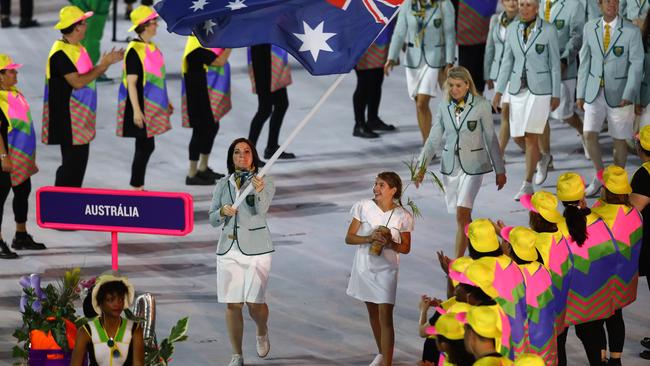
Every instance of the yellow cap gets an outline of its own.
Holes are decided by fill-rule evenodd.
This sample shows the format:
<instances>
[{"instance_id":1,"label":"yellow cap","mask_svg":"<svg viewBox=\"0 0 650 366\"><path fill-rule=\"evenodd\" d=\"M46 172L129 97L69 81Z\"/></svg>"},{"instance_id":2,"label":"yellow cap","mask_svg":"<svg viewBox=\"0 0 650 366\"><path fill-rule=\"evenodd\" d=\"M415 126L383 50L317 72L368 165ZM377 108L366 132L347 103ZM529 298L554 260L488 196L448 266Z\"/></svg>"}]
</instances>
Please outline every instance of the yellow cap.
<instances>
[{"instance_id":1,"label":"yellow cap","mask_svg":"<svg viewBox=\"0 0 650 366\"><path fill-rule=\"evenodd\" d=\"M17 69L23 66L21 65L23 64L18 64L14 63L12 58L9 56L5 54L0 54L0 71L3 70Z\"/></svg>"},{"instance_id":2,"label":"yellow cap","mask_svg":"<svg viewBox=\"0 0 650 366\"><path fill-rule=\"evenodd\" d=\"M544 219L550 222L555 223L561 222L563 218L561 213L557 210L558 202L556 197L552 193L544 191L539 191L532 195L525 195L520 198L520 203L525 207L531 211L539 213Z\"/></svg>"},{"instance_id":3,"label":"yellow cap","mask_svg":"<svg viewBox=\"0 0 650 366\"><path fill-rule=\"evenodd\" d=\"M630 194L632 191L627 172L622 168L618 166L614 165L609 165L602 173L602 182L606 189L611 192L615 194Z\"/></svg>"},{"instance_id":4,"label":"yellow cap","mask_svg":"<svg viewBox=\"0 0 650 366\"><path fill-rule=\"evenodd\" d=\"M464 338L464 326L462 322L457 319L458 313L447 313L440 316L436 322L434 326L426 328L426 333L430 335L440 335L448 339L453 340L460 340Z\"/></svg>"},{"instance_id":5,"label":"yellow cap","mask_svg":"<svg viewBox=\"0 0 650 366\"><path fill-rule=\"evenodd\" d=\"M92 293L91 299L93 308L98 315L102 314L101 308L97 301L97 295L101 286L109 282L117 281L121 282L125 285L127 289L127 293L124 300L124 309L129 308L133 302L135 293L133 287L129 281L127 277L116 275L112 273L106 273L108 274L103 274L97 277Z\"/></svg>"},{"instance_id":6,"label":"yellow cap","mask_svg":"<svg viewBox=\"0 0 650 366\"><path fill-rule=\"evenodd\" d=\"M513 365L512 361L505 357L501 357L487 356L488 357L483 357L475 361L476 362L472 365L475 366L509 366Z\"/></svg>"},{"instance_id":7,"label":"yellow cap","mask_svg":"<svg viewBox=\"0 0 650 366\"><path fill-rule=\"evenodd\" d=\"M478 287L489 296L493 298L498 297L498 293L494 285L495 272L497 263L496 264L497 259L493 257L484 257L472 262L467 268L464 274L467 279L475 286Z\"/></svg>"},{"instance_id":8,"label":"yellow cap","mask_svg":"<svg viewBox=\"0 0 650 366\"><path fill-rule=\"evenodd\" d=\"M466 317L467 323L476 333L485 338L491 338L496 340L501 338L502 331L500 315L496 306L473 306L468 312Z\"/></svg>"},{"instance_id":9,"label":"yellow cap","mask_svg":"<svg viewBox=\"0 0 650 366\"><path fill-rule=\"evenodd\" d=\"M537 237L537 233L529 228L519 226L513 228L507 232L505 239L510 243L516 255L520 258L526 261L533 261L537 260L538 256L535 246L535 244Z\"/></svg>"},{"instance_id":10,"label":"yellow cap","mask_svg":"<svg viewBox=\"0 0 650 366\"><path fill-rule=\"evenodd\" d=\"M570 172L569 173L565 173L559 176L557 183L557 195L560 200L565 202L578 201L584 198L585 184L583 178L576 173Z\"/></svg>"},{"instance_id":11,"label":"yellow cap","mask_svg":"<svg viewBox=\"0 0 650 366\"><path fill-rule=\"evenodd\" d=\"M132 24L128 31L131 32L135 30L138 26L158 17L158 13L150 6L140 5L135 9L131 12L130 17Z\"/></svg>"},{"instance_id":12,"label":"yellow cap","mask_svg":"<svg viewBox=\"0 0 650 366\"><path fill-rule=\"evenodd\" d=\"M650 151L650 125L648 125L641 128L641 129L638 136L641 146L644 150L649 151Z\"/></svg>"},{"instance_id":13,"label":"yellow cap","mask_svg":"<svg viewBox=\"0 0 650 366\"><path fill-rule=\"evenodd\" d=\"M546 364L543 358L535 354L528 353L524 353L520 355L519 355L515 361L514 364L516 366L545 366Z\"/></svg>"},{"instance_id":14,"label":"yellow cap","mask_svg":"<svg viewBox=\"0 0 650 366\"><path fill-rule=\"evenodd\" d=\"M449 266L449 276L452 280L453 287L456 287L459 282L465 283L466 281L458 281L458 279L463 277L463 274L467 267L473 262L472 258L467 256L463 256L452 261Z\"/></svg>"},{"instance_id":15,"label":"yellow cap","mask_svg":"<svg viewBox=\"0 0 650 366\"><path fill-rule=\"evenodd\" d=\"M497 250L499 247L499 243L495 229L492 223L487 219L475 219L467 226L466 234L470 241L470 245L477 251L483 253L491 252Z\"/></svg>"},{"instance_id":16,"label":"yellow cap","mask_svg":"<svg viewBox=\"0 0 650 366\"><path fill-rule=\"evenodd\" d=\"M78 22L85 20L93 15L92 11L88 12L84 12L76 6L70 5L62 8L59 13L59 21L54 27L54 29L65 29Z\"/></svg>"}]
</instances>

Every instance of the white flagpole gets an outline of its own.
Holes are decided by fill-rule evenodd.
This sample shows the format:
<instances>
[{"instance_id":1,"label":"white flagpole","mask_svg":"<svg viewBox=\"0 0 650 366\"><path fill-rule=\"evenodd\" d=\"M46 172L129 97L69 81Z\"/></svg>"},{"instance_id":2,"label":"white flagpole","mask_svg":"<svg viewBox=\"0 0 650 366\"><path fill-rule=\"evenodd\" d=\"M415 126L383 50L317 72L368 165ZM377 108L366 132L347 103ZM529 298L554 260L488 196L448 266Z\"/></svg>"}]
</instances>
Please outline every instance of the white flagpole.
<instances>
[{"instance_id":1,"label":"white flagpole","mask_svg":"<svg viewBox=\"0 0 650 366\"><path fill-rule=\"evenodd\" d=\"M318 111L344 78L347 74L340 74L325 92L318 101L312 108L310 111L296 127L284 142L276 151L271 158L267 161L265 166L260 170L257 176L262 177L266 174L277 160L281 153L285 151L287 147ZM235 201L232 207L236 209L243 201L253 188L253 184L248 184Z\"/></svg>"}]
</instances>

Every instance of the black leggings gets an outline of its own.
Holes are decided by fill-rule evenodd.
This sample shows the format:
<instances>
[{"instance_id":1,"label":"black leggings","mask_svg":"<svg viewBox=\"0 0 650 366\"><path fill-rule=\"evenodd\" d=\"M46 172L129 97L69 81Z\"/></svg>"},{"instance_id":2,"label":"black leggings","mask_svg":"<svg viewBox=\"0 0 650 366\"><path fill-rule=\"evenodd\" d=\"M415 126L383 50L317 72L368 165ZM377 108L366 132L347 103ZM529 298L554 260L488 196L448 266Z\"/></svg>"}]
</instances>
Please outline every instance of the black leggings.
<instances>
[{"instance_id":1,"label":"black leggings","mask_svg":"<svg viewBox=\"0 0 650 366\"><path fill-rule=\"evenodd\" d=\"M375 68L364 70L355 70L357 77L357 85L353 95L354 118L356 123L363 123L367 121L371 122L379 120L378 111L381 98L382 86L384 78L383 68ZM365 115L366 107L368 111L367 120Z\"/></svg>"},{"instance_id":2,"label":"black leggings","mask_svg":"<svg viewBox=\"0 0 650 366\"><path fill-rule=\"evenodd\" d=\"M146 169L149 159L155 148L155 142L154 137L135 137L135 149L132 167L130 185L134 187L144 186Z\"/></svg>"},{"instance_id":3,"label":"black leggings","mask_svg":"<svg viewBox=\"0 0 650 366\"><path fill-rule=\"evenodd\" d=\"M89 144L85 144L83 145L61 145L60 147L62 158L62 163L56 171L55 186L76 187L81 187L82 185L87 165L89 153Z\"/></svg>"},{"instance_id":4,"label":"black leggings","mask_svg":"<svg viewBox=\"0 0 650 366\"><path fill-rule=\"evenodd\" d=\"M33 0L20 0L20 20L31 20L33 16ZM5 16L9 16L11 13L11 0L0 0L0 11L1 15Z\"/></svg>"},{"instance_id":5,"label":"black leggings","mask_svg":"<svg viewBox=\"0 0 650 366\"><path fill-rule=\"evenodd\" d=\"M21 224L27 222L28 204L28 199L31 192L31 179L29 178L17 186L12 187L11 184L10 174L3 172L0 175L0 225L1 227L3 214L4 206L10 190L13 190L14 194L12 204L15 220L16 223Z\"/></svg>"},{"instance_id":6,"label":"black leggings","mask_svg":"<svg viewBox=\"0 0 650 366\"><path fill-rule=\"evenodd\" d=\"M623 352L624 343L625 339L625 325L624 320L622 314L622 309L618 309L613 315L605 320L605 326L607 334L607 338L609 347L609 352ZM603 346L602 349L606 349Z\"/></svg>"},{"instance_id":7,"label":"black leggings","mask_svg":"<svg viewBox=\"0 0 650 366\"><path fill-rule=\"evenodd\" d=\"M585 350L590 366L598 366L602 365L602 361L601 350L606 346L606 338L603 326L605 320L601 319L581 324L575 325L576 335L581 341Z\"/></svg>"},{"instance_id":8,"label":"black leggings","mask_svg":"<svg viewBox=\"0 0 650 366\"><path fill-rule=\"evenodd\" d=\"M282 88L269 94L265 93L258 93L258 109L251 123L249 134L249 139L253 145L256 145L263 126L266 120L270 117L270 123L268 137L267 149L276 149L279 145L278 143L280 130L284 116L288 108L289 104L288 96L286 88Z\"/></svg>"},{"instance_id":9,"label":"black leggings","mask_svg":"<svg viewBox=\"0 0 650 366\"><path fill-rule=\"evenodd\" d=\"M201 153L207 155L211 153L213 146L214 140L219 129L219 122L214 123L211 121L207 122L201 123L199 125L193 128L191 139L189 145L189 161L198 161Z\"/></svg>"}]
</instances>

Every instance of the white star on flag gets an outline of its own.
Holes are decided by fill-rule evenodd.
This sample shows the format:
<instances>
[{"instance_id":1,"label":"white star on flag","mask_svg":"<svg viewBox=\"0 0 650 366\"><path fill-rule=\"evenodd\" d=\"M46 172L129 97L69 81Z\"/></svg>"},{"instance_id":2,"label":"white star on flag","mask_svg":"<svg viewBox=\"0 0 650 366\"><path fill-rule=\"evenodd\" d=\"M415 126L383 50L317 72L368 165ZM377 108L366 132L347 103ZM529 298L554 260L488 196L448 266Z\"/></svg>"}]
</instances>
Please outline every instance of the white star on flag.
<instances>
[{"instance_id":1,"label":"white star on flag","mask_svg":"<svg viewBox=\"0 0 650 366\"><path fill-rule=\"evenodd\" d=\"M189 8L195 12L199 10L204 10L205 5L209 4L210 3L206 0L195 0L197 1L192 1L192 6Z\"/></svg>"},{"instance_id":2,"label":"white star on flag","mask_svg":"<svg viewBox=\"0 0 650 366\"><path fill-rule=\"evenodd\" d=\"M245 0L236 0L229 2L229 4L225 6L233 11L248 7L244 3Z\"/></svg>"},{"instance_id":3,"label":"white star on flag","mask_svg":"<svg viewBox=\"0 0 650 366\"><path fill-rule=\"evenodd\" d=\"M304 34L293 33L302 43L299 52L310 52L315 62L317 61L320 51L334 52L328 44L326 41L338 33L333 33L323 32L324 22L323 20L319 25L312 29L304 20L303 23Z\"/></svg>"},{"instance_id":4,"label":"white star on flag","mask_svg":"<svg viewBox=\"0 0 650 366\"><path fill-rule=\"evenodd\" d=\"M214 33L213 28L218 24L214 23L210 18L209 20L205 21L203 27L204 31L206 36L212 33Z\"/></svg>"}]
</instances>

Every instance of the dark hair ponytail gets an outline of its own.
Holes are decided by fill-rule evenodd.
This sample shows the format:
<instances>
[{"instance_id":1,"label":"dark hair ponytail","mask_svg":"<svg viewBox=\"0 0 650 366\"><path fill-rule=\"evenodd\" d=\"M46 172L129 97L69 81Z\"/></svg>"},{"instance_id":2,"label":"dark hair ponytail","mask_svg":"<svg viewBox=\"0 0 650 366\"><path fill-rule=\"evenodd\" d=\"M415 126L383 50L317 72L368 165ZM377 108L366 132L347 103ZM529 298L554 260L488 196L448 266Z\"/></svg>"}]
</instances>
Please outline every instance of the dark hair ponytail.
<instances>
[{"instance_id":1,"label":"dark hair ponytail","mask_svg":"<svg viewBox=\"0 0 650 366\"><path fill-rule=\"evenodd\" d=\"M587 239L587 227L586 218L592 211L588 208L581 208L578 201L572 201L570 202L563 202L565 209L563 215L566 220L566 222L571 238L581 247Z\"/></svg>"}]
</instances>

